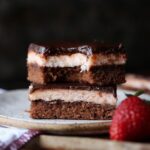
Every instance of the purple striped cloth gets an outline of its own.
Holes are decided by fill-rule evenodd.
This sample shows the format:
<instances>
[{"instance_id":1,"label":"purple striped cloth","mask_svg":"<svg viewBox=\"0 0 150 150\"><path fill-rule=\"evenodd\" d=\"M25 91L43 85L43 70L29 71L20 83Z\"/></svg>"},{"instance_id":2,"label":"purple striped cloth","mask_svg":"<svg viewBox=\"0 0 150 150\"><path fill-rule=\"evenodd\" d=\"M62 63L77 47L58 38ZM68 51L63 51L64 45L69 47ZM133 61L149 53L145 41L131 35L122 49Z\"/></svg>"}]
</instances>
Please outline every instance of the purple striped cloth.
<instances>
[{"instance_id":1,"label":"purple striped cloth","mask_svg":"<svg viewBox=\"0 0 150 150\"><path fill-rule=\"evenodd\" d=\"M18 150L25 144L29 141L35 136L39 134L39 132L37 131L30 130L24 129L20 129L12 127L0 126L0 150ZM6 91L2 89L0 89L0 90L0 94L4 92Z\"/></svg>"}]
</instances>

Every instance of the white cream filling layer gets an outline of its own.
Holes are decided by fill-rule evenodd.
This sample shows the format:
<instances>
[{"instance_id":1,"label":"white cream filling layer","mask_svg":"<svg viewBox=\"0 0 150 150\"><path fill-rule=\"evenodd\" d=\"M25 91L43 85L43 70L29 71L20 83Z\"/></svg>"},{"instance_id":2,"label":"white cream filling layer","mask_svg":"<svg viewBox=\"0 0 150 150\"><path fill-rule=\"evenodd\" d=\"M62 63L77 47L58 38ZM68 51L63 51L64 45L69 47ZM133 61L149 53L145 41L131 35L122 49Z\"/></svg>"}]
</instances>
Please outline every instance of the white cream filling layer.
<instances>
[{"instance_id":1,"label":"white cream filling layer","mask_svg":"<svg viewBox=\"0 0 150 150\"><path fill-rule=\"evenodd\" d=\"M111 65L118 65L125 64L126 62L125 56L122 54L118 55L112 54L107 55L101 54L97 54L87 57L89 56L80 53L76 53L71 55L66 55L54 56L50 56L46 58L42 55L44 54L38 54L32 51L30 53L29 51L27 62L28 60L28 64L33 63L35 63L42 67L73 67L80 66L82 72L83 71L88 71L91 66Z\"/></svg>"},{"instance_id":2,"label":"white cream filling layer","mask_svg":"<svg viewBox=\"0 0 150 150\"><path fill-rule=\"evenodd\" d=\"M96 91L77 90L61 89L53 90L55 89L44 89L46 90L40 90L34 91L34 92L29 94L29 98L31 101L35 101L40 99L45 101L62 100L66 102L75 102L77 101L90 102L98 104L107 104L116 105L116 99L113 94L109 93L107 93Z\"/></svg>"}]
</instances>

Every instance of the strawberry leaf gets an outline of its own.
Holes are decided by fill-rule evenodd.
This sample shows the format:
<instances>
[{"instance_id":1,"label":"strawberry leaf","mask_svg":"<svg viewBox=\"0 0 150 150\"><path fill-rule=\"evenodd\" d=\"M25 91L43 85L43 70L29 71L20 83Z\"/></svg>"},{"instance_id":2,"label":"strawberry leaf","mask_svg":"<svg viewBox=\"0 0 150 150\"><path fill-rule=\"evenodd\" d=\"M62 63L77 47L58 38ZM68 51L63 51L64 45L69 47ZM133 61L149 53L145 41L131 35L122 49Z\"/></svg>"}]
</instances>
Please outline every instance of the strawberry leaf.
<instances>
[{"instance_id":1,"label":"strawberry leaf","mask_svg":"<svg viewBox=\"0 0 150 150\"><path fill-rule=\"evenodd\" d=\"M128 97L134 96L138 96L137 97L145 93L144 92L143 90L138 90L140 91L135 92L135 94L130 94L126 93L124 94Z\"/></svg>"},{"instance_id":2,"label":"strawberry leaf","mask_svg":"<svg viewBox=\"0 0 150 150\"><path fill-rule=\"evenodd\" d=\"M134 95L125 93L126 97L130 97Z\"/></svg>"},{"instance_id":3,"label":"strawberry leaf","mask_svg":"<svg viewBox=\"0 0 150 150\"><path fill-rule=\"evenodd\" d=\"M140 90L138 91L133 95L135 96L139 96L143 94L144 94L144 90Z\"/></svg>"}]
</instances>

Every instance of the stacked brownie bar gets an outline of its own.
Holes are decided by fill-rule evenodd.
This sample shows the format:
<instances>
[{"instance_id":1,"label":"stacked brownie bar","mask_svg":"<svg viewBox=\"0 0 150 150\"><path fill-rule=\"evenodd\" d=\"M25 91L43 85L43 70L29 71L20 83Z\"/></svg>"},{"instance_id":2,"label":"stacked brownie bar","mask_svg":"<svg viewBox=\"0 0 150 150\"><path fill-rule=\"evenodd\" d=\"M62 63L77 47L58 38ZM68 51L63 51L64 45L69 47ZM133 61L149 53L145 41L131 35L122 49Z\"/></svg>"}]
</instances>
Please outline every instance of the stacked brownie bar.
<instances>
[{"instance_id":1,"label":"stacked brownie bar","mask_svg":"<svg viewBox=\"0 0 150 150\"><path fill-rule=\"evenodd\" d=\"M28 52L28 57L27 61L28 69L28 80L32 82L29 89L29 98L31 102L31 109L30 114L32 118L43 119L55 119L53 118L62 119L111 119L114 110L116 106L117 97L116 94L116 88L117 84L125 83L125 71L124 66L126 62L126 54L121 44L111 45L106 45L102 43L98 42L92 42L90 43L57 43L48 45L44 45L30 44Z\"/></svg>"}]
</instances>

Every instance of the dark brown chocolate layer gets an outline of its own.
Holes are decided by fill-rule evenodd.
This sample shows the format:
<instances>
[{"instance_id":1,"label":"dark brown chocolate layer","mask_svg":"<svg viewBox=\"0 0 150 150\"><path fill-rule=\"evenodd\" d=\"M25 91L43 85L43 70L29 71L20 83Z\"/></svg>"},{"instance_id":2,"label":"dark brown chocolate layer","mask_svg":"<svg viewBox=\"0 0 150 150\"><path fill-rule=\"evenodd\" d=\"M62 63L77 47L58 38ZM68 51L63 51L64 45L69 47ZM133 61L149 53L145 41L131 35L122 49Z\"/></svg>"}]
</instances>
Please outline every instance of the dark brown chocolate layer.
<instances>
[{"instance_id":1,"label":"dark brown chocolate layer","mask_svg":"<svg viewBox=\"0 0 150 150\"><path fill-rule=\"evenodd\" d=\"M62 100L58 100L51 102L47 102L40 100L38 100L31 103L31 105L30 116L35 119L69 119L88 120L107 120L111 119L115 109L115 107L114 105L104 104L103 105L91 103L85 102L73 102L73 103L61 101Z\"/></svg>"},{"instance_id":2,"label":"dark brown chocolate layer","mask_svg":"<svg viewBox=\"0 0 150 150\"><path fill-rule=\"evenodd\" d=\"M31 93L37 90L53 89L55 90L56 89L64 89L75 90L79 90L94 91L99 91L107 93L112 93L116 98L116 85L106 86L98 86L90 85L92 86L87 85L83 85L72 83L53 83L46 85L44 85L32 83L32 89L30 89L30 93Z\"/></svg>"},{"instance_id":3,"label":"dark brown chocolate layer","mask_svg":"<svg viewBox=\"0 0 150 150\"><path fill-rule=\"evenodd\" d=\"M122 44L107 45L101 42L88 42L90 43L82 42L59 42L61 43L45 44L47 45L39 44L35 44L31 43L29 46L29 51L35 51L37 53L42 54L46 56L60 55L64 55L64 54L68 55L79 52L80 53L82 53L88 55L88 56L93 54L94 53L103 53L107 54L112 53L125 53L124 49L122 45Z\"/></svg>"},{"instance_id":4,"label":"dark brown chocolate layer","mask_svg":"<svg viewBox=\"0 0 150 150\"><path fill-rule=\"evenodd\" d=\"M39 84L46 84L54 82L57 83L72 82L80 84L99 85L103 86L104 85L120 84L125 82L125 70L124 65L113 65L107 66L91 67L91 69L89 71L85 72L80 72L80 67L72 67L59 68L41 67L37 66L39 65L33 64L29 64L28 67L28 80Z\"/></svg>"}]
</instances>

